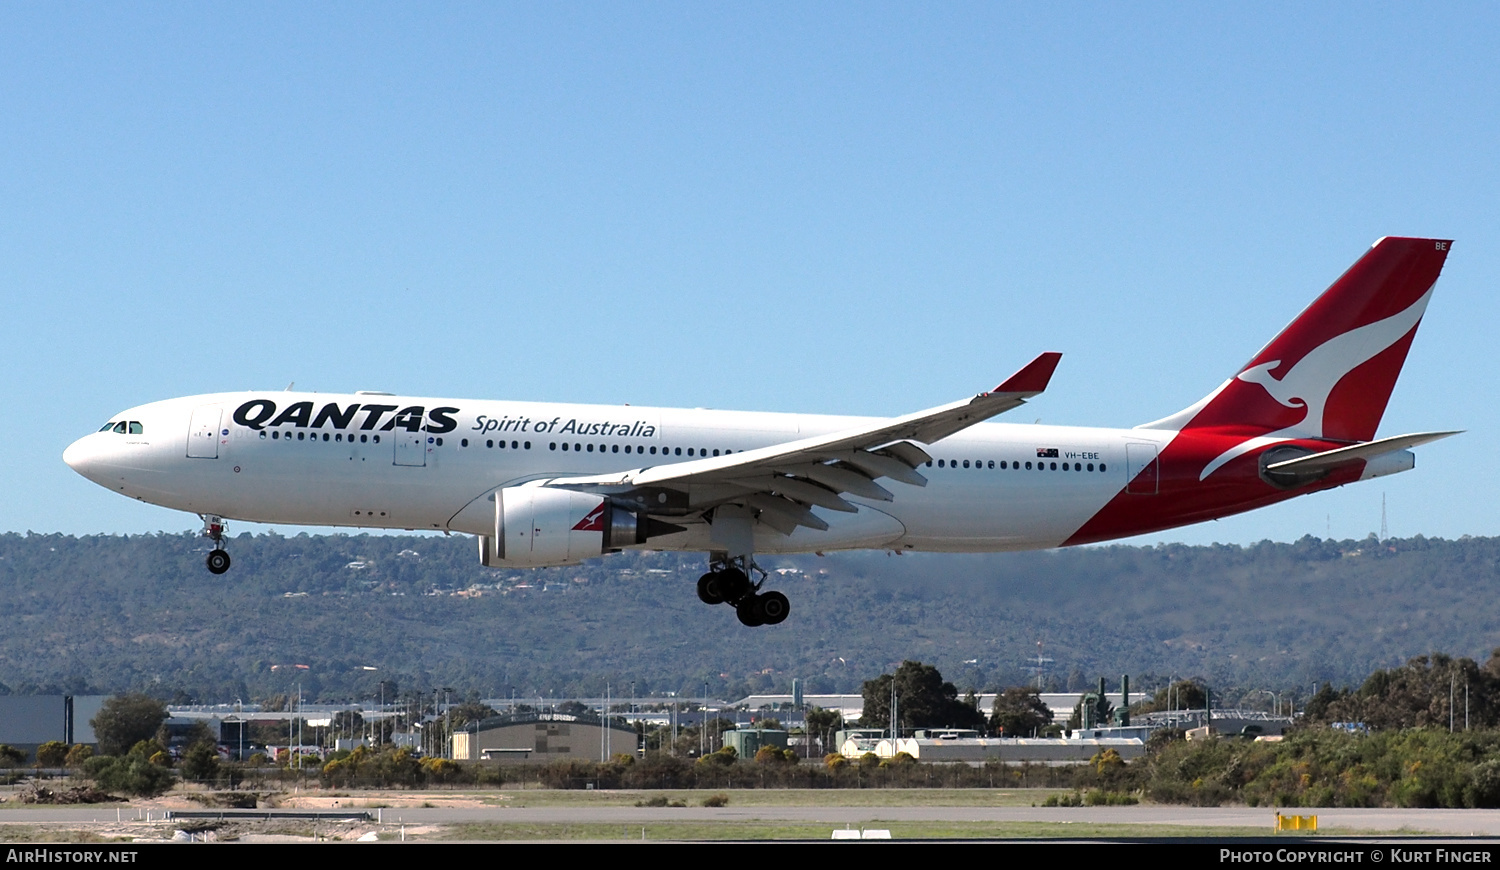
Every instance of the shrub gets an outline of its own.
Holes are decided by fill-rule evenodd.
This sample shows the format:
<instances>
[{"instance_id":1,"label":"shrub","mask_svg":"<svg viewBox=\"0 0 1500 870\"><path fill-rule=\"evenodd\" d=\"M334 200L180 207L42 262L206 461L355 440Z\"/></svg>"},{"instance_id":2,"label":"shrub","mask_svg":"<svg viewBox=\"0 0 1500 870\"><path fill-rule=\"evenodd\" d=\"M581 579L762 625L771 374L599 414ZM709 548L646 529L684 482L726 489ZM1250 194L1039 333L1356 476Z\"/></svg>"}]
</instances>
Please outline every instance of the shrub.
<instances>
[{"instance_id":1,"label":"shrub","mask_svg":"<svg viewBox=\"0 0 1500 870\"><path fill-rule=\"evenodd\" d=\"M39 766L51 768L58 768L63 766L67 757L69 749L67 745L59 741L50 741L40 745L37 750L36 758Z\"/></svg>"}]
</instances>

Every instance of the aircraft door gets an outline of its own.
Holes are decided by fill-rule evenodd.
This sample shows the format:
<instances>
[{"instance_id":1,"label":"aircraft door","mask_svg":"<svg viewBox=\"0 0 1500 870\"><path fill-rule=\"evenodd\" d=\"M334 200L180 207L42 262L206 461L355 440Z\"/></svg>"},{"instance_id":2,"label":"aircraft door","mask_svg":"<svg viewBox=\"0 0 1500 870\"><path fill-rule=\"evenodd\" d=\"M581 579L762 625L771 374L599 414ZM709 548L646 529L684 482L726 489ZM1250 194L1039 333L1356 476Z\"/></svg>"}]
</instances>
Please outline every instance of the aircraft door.
<instances>
[{"instance_id":1,"label":"aircraft door","mask_svg":"<svg viewBox=\"0 0 1500 870\"><path fill-rule=\"evenodd\" d=\"M392 433L394 444L394 464L399 466L422 467L426 465L426 450L428 435L425 424L418 432L411 432L399 426L394 429Z\"/></svg>"},{"instance_id":2,"label":"aircraft door","mask_svg":"<svg viewBox=\"0 0 1500 870\"><path fill-rule=\"evenodd\" d=\"M198 407L193 411L190 421L186 454L188 458L218 458L219 439L222 410L219 406L207 405Z\"/></svg>"},{"instance_id":3,"label":"aircraft door","mask_svg":"<svg viewBox=\"0 0 1500 870\"><path fill-rule=\"evenodd\" d=\"M1157 461L1158 448L1156 444L1138 443L1128 443L1126 447L1127 459L1127 494L1154 495L1158 493L1159 477L1159 465Z\"/></svg>"}]
</instances>

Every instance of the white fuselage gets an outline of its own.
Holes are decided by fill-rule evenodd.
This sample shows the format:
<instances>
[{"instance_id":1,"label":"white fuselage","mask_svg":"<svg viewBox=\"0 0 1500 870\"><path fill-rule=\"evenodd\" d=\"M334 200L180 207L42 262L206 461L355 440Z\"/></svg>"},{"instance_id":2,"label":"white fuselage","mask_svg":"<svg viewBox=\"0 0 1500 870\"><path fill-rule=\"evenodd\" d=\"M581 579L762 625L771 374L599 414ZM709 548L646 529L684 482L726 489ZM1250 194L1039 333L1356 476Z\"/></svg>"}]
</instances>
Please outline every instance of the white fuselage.
<instances>
[{"instance_id":1,"label":"white fuselage","mask_svg":"<svg viewBox=\"0 0 1500 870\"><path fill-rule=\"evenodd\" d=\"M100 485L142 501L208 516L276 524L457 531L477 535L494 533L494 492L534 480L623 471L760 448L868 424L869 418L748 412L280 392L203 395L142 405L116 415L110 422L140 423L124 432L101 431L78 440L64 455L69 465ZM929 445L934 462L919 468L928 486L887 483L895 499L887 502L849 496L858 513L813 508L829 529L797 528L791 536L757 528L755 550L769 553L864 548L967 552L1044 548L1061 545L1127 485L1127 443L1164 449L1176 432L984 423ZM689 522L685 531L652 538L643 549L710 550L707 525Z\"/></svg>"}]
</instances>

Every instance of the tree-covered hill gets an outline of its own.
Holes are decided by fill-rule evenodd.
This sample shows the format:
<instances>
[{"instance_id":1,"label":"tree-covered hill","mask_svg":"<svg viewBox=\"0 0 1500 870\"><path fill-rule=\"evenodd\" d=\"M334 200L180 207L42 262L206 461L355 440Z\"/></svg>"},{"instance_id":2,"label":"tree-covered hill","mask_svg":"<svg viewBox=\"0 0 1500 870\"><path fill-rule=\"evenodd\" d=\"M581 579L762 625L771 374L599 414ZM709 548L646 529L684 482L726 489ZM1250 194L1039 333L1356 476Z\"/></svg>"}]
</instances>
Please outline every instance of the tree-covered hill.
<instances>
[{"instance_id":1,"label":"tree-covered hill","mask_svg":"<svg viewBox=\"0 0 1500 870\"><path fill-rule=\"evenodd\" d=\"M479 566L469 537L244 535L232 542L234 569L218 578L203 569L204 541L189 535L75 537L0 535L0 593L7 605L0 640L0 692L146 690L177 699L246 700L295 690L328 700L371 697L384 679L404 690L449 687L490 697L602 694L606 680L616 695L675 692L732 696L748 691L785 690L800 676L809 692L850 691L907 659L932 663L961 690L1002 688L1022 681L1040 640L1054 687L1080 689L1098 677L1131 673L1142 691L1171 676L1199 677L1224 691L1300 689L1305 698L1314 682L1359 685L1369 673L1436 650L1483 660L1500 642L1500 617L1492 594L1500 578L1500 539L1299 542L1242 547L1111 547L983 556L854 554L762 559L764 567L797 569L770 581L793 600L792 618L780 626L746 630L726 607L705 607L693 593L702 558L672 554L617 555L572 568L504 572Z\"/></svg>"}]
</instances>

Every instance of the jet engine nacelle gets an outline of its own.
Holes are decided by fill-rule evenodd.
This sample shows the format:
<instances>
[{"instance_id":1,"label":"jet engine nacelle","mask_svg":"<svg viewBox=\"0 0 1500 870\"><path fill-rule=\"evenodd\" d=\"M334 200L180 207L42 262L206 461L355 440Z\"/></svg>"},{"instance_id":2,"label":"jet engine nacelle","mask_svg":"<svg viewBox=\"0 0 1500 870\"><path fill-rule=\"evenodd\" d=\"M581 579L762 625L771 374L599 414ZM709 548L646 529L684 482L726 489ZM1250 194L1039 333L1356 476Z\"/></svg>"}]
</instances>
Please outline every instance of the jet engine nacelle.
<instances>
[{"instance_id":1,"label":"jet engine nacelle","mask_svg":"<svg viewBox=\"0 0 1500 870\"><path fill-rule=\"evenodd\" d=\"M496 493L495 534L479 538L481 563L489 567L525 568L572 565L622 547L645 543L648 523L646 518L598 496L542 486L505 487Z\"/></svg>"}]
</instances>

